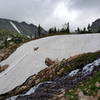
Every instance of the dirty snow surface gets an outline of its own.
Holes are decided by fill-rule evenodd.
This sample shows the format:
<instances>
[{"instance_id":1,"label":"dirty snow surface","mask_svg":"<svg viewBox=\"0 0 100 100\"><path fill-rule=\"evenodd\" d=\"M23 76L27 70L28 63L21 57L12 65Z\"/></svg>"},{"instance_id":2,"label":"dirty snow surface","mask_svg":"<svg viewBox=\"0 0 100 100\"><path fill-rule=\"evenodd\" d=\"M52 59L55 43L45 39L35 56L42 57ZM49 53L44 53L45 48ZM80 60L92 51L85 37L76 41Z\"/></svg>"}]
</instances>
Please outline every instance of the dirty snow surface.
<instances>
[{"instance_id":1,"label":"dirty snow surface","mask_svg":"<svg viewBox=\"0 0 100 100\"><path fill-rule=\"evenodd\" d=\"M40 39L36 40L26 43L20 47L8 58L0 63L0 65L3 65L8 64L9 66L9 68L0 74L0 94L6 93L7 92L20 85L30 76L37 73L48 66L45 65L45 58L49 57L50 59L54 60L58 58L58 60L62 60L64 58L68 58L71 56L77 55L78 54L90 52L94 52L100 50L100 34L86 34L84 35L66 35L54 36ZM38 48L37 47L39 48L35 51L34 52L34 48Z\"/></svg>"}]
</instances>

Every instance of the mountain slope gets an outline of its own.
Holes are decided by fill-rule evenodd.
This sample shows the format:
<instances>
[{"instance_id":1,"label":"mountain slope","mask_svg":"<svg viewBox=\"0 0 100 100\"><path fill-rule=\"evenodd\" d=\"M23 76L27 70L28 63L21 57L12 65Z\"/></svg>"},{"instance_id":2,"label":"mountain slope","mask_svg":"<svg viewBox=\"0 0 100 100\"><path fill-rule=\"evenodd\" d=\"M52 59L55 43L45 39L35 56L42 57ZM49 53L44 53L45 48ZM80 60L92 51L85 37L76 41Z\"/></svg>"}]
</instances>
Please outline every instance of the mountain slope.
<instances>
[{"instance_id":1,"label":"mountain slope","mask_svg":"<svg viewBox=\"0 0 100 100\"><path fill-rule=\"evenodd\" d=\"M7 30L0 30L0 49L7 48L10 46L22 43L26 41L30 40L27 36L16 32L12 32Z\"/></svg>"},{"instance_id":2,"label":"mountain slope","mask_svg":"<svg viewBox=\"0 0 100 100\"><path fill-rule=\"evenodd\" d=\"M37 26L32 24L28 24L25 22L19 22L12 20L8 19L4 19L0 18L0 29L3 29L8 30L12 32L17 32L21 34L23 34L30 37L34 37L36 33L37 35L38 32L38 27ZM46 32L41 26L41 34L46 34Z\"/></svg>"},{"instance_id":3,"label":"mountain slope","mask_svg":"<svg viewBox=\"0 0 100 100\"><path fill-rule=\"evenodd\" d=\"M87 34L85 35L73 35L65 36L67 35L57 36L49 37L41 39L40 39L26 43L17 49L9 58L4 61L0 63L1 65L5 65L5 64L9 65L9 68L5 71L2 73L0 73L0 94L2 94L11 90L17 86L20 85L30 76L37 73L48 66L45 65L45 59L48 57L54 60L57 59L62 60L60 59L66 58L70 58L68 57L83 53L89 52L93 52L99 50L100 50L100 34ZM34 48L36 48L38 47L37 51L34 51Z\"/></svg>"},{"instance_id":4,"label":"mountain slope","mask_svg":"<svg viewBox=\"0 0 100 100\"><path fill-rule=\"evenodd\" d=\"M98 32L96 33L100 32L100 19L98 19L94 21L91 26L91 32Z\"/></svg>"}]
</instances>

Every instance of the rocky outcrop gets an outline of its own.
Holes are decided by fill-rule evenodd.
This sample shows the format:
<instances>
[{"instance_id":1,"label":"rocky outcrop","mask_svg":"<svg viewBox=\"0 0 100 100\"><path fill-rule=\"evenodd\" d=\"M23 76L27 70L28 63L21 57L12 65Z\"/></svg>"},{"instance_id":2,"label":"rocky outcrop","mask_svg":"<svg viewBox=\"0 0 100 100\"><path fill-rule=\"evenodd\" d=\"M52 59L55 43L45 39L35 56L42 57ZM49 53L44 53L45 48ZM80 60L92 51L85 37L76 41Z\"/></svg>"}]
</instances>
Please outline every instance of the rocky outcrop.
<instances>
[{"instance_id":1,"label":"rocky outcrop","mask_svg":"<svg viewBox=\"0 0 100 100\"><path fill-rule=\"evenodd\" d=\"M98 19L92 23L91 28L91 32L97 33L100 32L100 19Z\"/></svg>"},{"instance_id":2,"label":"rocky outcrop","mask_svg":"<svg viewBox=\"0 0 100 100\"><path fill-rule=\"evenodd\" d=\"M48 58L45 59L45 64L48 66L54 65L53 64L58 62L58 60L54 60L54 62L52 59Z\"/></svg>"}]
</instances>

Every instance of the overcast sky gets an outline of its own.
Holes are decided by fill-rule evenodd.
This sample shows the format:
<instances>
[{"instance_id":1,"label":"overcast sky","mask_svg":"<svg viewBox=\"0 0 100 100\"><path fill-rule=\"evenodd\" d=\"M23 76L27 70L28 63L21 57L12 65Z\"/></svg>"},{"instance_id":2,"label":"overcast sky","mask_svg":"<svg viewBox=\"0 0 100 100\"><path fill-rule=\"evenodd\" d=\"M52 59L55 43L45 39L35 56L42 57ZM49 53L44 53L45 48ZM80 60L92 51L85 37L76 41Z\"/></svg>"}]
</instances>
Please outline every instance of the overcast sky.
<instances>
[{"instance_id":1,"label":"overcast sky","mask_svg":"<svg viewBox=\"0 0 100 100\"><path fill-rule=\"evenodd\" d=\"M29 23L32 23L36 25L40 24L42 26L46 29L47 29L53 26L61 27L65 22L70 22L70 26L73 30L74 29L79 26L83 27L89 23L90 23L96 19L100 17L100 0L0 0L0 17L3 18L11 19L19 21L25 21Z\"/></svg>"}]
</instances>

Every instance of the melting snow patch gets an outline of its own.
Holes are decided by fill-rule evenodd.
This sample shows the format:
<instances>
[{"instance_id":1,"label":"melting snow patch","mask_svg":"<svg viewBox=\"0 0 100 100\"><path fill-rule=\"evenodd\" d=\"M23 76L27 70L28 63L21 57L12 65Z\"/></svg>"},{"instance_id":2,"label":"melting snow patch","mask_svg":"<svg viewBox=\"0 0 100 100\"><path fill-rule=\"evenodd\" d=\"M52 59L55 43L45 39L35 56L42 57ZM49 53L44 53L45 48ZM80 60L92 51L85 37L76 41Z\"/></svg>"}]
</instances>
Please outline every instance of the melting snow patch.
<instances>
[{"instance_id":1,"label":"melting snow patch","mask_svg":"<svg viewBox=\"0 0 100 100\"><path fill-rule=\"evenodd\" d=\"M13 38L10 37L6 40L9 41Z\"/></svg>"},{"instance_id":2,"label":"melting snow patch","mask_svg":"<svg viewBox=\"0 0 100 100\"><path fill-rule=\"evenodd\" d=\"M17 27L13 22L10 22L10 23L13 27L18 33L22 33L20 31Z\"/></svg>"},{"instance_id":3,"label":"melting snow patch","mask_svg":"<svg viewBox=\"0 0 100 100\"><path fill-rule=\"evenodd\" d=\"M95 66L99 66L100 64L100 59L95 60L93 63L87 64L87 65L83 67L82 73L85 75L87 75L91 74L91 73L93 70Z\"/></svg>"},{"instance_id":4,"label":"melting snow patch","mask_svg":"<svg viewBox=\"0 0 100 100\"><path fill-rule=\"evenodd\" d=\"M76 75L79 71L81 69L77 69L69 73L69 76L72 77Z\"/></svg>"},{"instance_id":5,"label":"melting snow patch","mask_svg":"<svg viewBox=\"0 0 100 100\"><path fill-rule=\"evenodd\" d=\"M15 99L19 96L14 96L12 97L5 100L17 100Z\"/></svg>"},{"instance_id":6,"label":"melting snow patch","mask_svg":"<svg viewBox=\"0 0 100 100\"><path fill-rule=\"evenodd\" d=\"M100 59L95 60L93 63L87 64L87 65L83 67L82 72L81 72L84 76L89 75L91 74L95 66L99 66L100 64ZM72 77L76 75L76 73L77 75L80 70L81 69L79 69L77 69L72 71L67 75L70 77Z\"/></svg>"},{"instance_id":7,"label":"melting snow patch","mask_svg":"<svg viewBox=\"0 0 100 100\"><path fill-rule=\"evenodd\" d=\"M98 59L94 61L94 66L99 66L100 64L100 59Z\"/></svg>"},{"instance_id":8,"label":"melting snow patch","mask_svg":"<svg viewBox=\"0 0 100 100\"><path fill-rule=\"evenodd\" d=\"M52 81L48 81L46 82L42 82L37 85L33 87L27 92L24 94L19 95L11 97L5 100L17 100L15 99L19 96L23 96L30 95L35 92L35 91L39 86L43 84L47 84L52 83Z\"/></svg>"},{"instance_id":9,"label":"melting snow patch","mask_svg":"<svg viewBox=\"0 0 100 100\"><path fill-rule=\"evenodd\" d=\"M91 64L88 64L84 67L83 68L82 73L85 75L89 74L93 71L94 65L93 67L93 63L89 63Z\"/></svg>"},{"instance_id":10,"label":"melting snow patch","mask_svg":"<svg viewBox=\"0 0 100 100\"><path fill-rule=\"evenodd\" d=\"M23 95L23 96L27 95L31 95L30 94L35 92L35 91L39 86L40 84L37 85L31 88L28 92Z\"/></svg>"}]
</instances>

